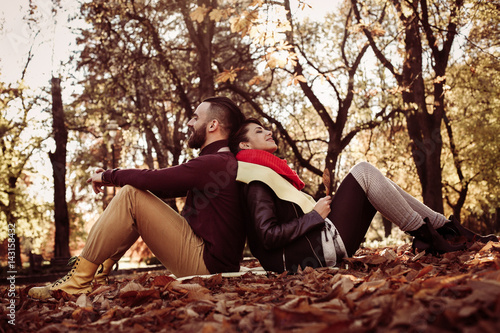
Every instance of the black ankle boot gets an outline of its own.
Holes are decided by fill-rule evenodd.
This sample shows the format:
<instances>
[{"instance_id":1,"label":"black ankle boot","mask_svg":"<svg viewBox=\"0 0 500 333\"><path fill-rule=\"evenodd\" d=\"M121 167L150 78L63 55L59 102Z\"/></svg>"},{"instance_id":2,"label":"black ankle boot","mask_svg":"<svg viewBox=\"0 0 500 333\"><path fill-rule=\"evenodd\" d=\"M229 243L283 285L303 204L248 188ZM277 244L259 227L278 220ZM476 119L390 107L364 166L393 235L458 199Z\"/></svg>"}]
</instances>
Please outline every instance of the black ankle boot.
<instances>
[{"instance_id":1,"label":"black ankle boot","mask_svg":"<svg viewBox=\"0 0 500 333\"><path fill-rule=\"evenodd\" d=\"M445 239L432 227L428 218L424 218L424 224L419 229L412 231L408 231L408 235L409 234L415 237L412 246L414 250L422 251L424 250L428 253L434 254L451 252L466 249L465 244L452 245Z\"/></svg>"},{"instance_id":2,"label":"black ankle boot","mask_svg":"<svg viewBox=\"0 0 500 333\"><path fill-rule=\"evenodd\" d=\"M498 237L494 235L481 236L462 226L458 220L452 214L449 218L450 222L448 222L441 227L435 230L447 240L456 240L461 238L465 238L468 243L473 243L477 241L484 243L491 241L498 242Z\"/></svg>"}]
</instances>

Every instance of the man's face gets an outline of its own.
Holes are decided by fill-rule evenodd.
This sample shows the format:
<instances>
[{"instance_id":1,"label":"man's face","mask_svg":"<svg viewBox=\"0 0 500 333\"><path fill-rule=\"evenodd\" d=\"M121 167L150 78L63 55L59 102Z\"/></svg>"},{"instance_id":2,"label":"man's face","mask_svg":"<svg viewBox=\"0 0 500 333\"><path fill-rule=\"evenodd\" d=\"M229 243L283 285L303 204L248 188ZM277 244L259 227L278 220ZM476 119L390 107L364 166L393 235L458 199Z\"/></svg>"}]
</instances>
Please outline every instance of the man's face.
<instances>
[{"instance_id":1,"label":"man's face","mask_svg":"<svg viewBox=\"0 0 500 333\"><path fill-rule=\"evenodd\" d=\"M206 102L200 104L194 112L193 116L187 124L189 129L188 132L189 134L188 145L190 148L197 149L204 147L206 139L208 119L207 119L209 111L210 104Z\"/></svg>"}]
</instances>

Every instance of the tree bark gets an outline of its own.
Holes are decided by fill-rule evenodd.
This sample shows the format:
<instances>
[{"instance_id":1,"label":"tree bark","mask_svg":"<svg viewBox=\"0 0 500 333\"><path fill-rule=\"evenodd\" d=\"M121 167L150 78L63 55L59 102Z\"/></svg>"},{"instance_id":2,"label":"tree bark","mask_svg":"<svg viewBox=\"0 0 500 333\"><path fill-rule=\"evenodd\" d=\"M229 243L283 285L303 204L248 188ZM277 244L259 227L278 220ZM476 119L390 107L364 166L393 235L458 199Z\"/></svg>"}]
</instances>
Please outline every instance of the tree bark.
<instances>
[{"instance_id":1,"label":"tree bark","mask_svg":"<svg viewBox=\"0 0 500 333\"><path fill-rule=\"evenodd\" d=\"M197 50L198 57L198 74L200 79L199 88L199 93L200 101L215 94L214 76L212 68L212 43L215 26L215 22L211 19L207 15L204 20L196 25L191 18L187 2L180 2L181 10L190 38ZM197 2L198 6L204 6L208 8L216 9L218 5L216 0L198 0Z\"/></svg>"},{"instance_id":2,"label":"tree bark","mask_svg":"<svg viewBox=\"0 0 500 333\"><path fill-rule=\"evenodd\" d=\"M405 33L405 50L406 55L403 64L402 85L406 88L403 92L403 101L405 105L408 133L412 142L411 151L422 187L422 194L424 203L434 210L440 213L444 212L442 194L441 161L442 140L440 129L442 115L434 112L430 114L427 109L422 60L423 56L422 43L419 32L419 23L416 12L412 17L407 18Z\"/></svg>"},{"instance_id":3,"label":"tree bark","mask_svg":"<svg viewBox=\"0 0 500 333\"><path fill-rule=\"evenodd\" d=\"M54 187L54 202L55 234L54 258L62 260L70 257L69 242L69 217L66 199L66 186L65 182L66 164L66 147L68 138L68 134L65 122L65 118L62 101L61 89L60 85L61 79L53 77L51 81L52 103L53 129L53 133L56 145L56 149L54 153L49 153L50 160L53 167Z\"/></svg>"},{"instance_id":4,"label":"tree bark","mask_svg":"<svg viewBox=\"0 0 500 333\"><path fill-rule=\"evenodd\" d=\"M4 211L6 215L9 226L13 225L15 228L14 238L15 246L14 250L15 254L15 264L16 268L22 268L21 252L20 247L20 242L19 238L17 234L17 229L18 231L17 224L18 220L15 213L16 207L16 184L19 177L9 176L8 205Z\"/></svg>"},{"instance_id":5,"label":"tree bark","mask_svg":"<svg viewBox=\"0 0 500 333\"><path fill-rule=\"evenodd\" d=\"M471 179L466 180L463 172L461 162L455 142L452 129L451 124L448 118L444 112L443 116L444 122L447 130L450 147L454 163L460 183L460 188L455 190L455 186L451 186L453 190L457 192L459 196L456 202L452 203L450 198L447 197L447 201L449 206L453 208L453 215L460 218L461 211L465 203L466 198L468 191L469 186Z\"/></svg>"}]
</instances>

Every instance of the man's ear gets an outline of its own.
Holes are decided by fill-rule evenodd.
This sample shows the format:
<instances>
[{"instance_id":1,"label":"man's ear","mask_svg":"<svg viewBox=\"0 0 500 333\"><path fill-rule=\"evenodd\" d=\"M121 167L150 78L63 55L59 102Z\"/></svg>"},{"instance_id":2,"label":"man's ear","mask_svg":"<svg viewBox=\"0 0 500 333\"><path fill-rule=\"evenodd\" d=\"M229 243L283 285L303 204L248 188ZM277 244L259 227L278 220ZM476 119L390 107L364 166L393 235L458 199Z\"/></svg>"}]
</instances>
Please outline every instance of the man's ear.
<instances>
[{"instance_id":1,"label":"man's ear","mask_svg":"<svg viewBox=\"0 0 500 333\"><path fill-rule=\"evenodd\" d=\"M214 132L221 127L218 120L217 119L213 119L208 125L208 132Z\"/></svg>"}]
</instances>

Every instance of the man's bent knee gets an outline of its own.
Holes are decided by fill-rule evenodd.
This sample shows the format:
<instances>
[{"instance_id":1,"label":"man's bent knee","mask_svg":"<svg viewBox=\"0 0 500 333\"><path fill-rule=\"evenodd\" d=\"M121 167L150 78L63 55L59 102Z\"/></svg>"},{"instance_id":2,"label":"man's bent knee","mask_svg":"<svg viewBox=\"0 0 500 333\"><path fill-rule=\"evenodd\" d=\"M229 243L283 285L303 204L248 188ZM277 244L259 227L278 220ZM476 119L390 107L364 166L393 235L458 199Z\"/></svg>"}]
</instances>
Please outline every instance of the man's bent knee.
<instances>
[{"instance_id":1,"label":"man's bent knee","mask_svg":"<svg viewBox=\"0 0 500 333\"><path fill-rule=\"evenodd\" d=\"M126 185L124 186L119 190L122 191L126 191L124 192L133 191L137 191L138 189L130 185Z\"/></svg>"},{"instance_id":2,"label":"man's bent knee","mask_svg":"<svg viewBox=\"0 0 500 333\"><path fill-rule=\"evenodd\" d=\"M131 185L126 185L122 187L121 187L118 193L121 193L121 195L126 195L140 192L143 193L147 192L148 191L141 190Z\"/></svg>"}]
</instances>

